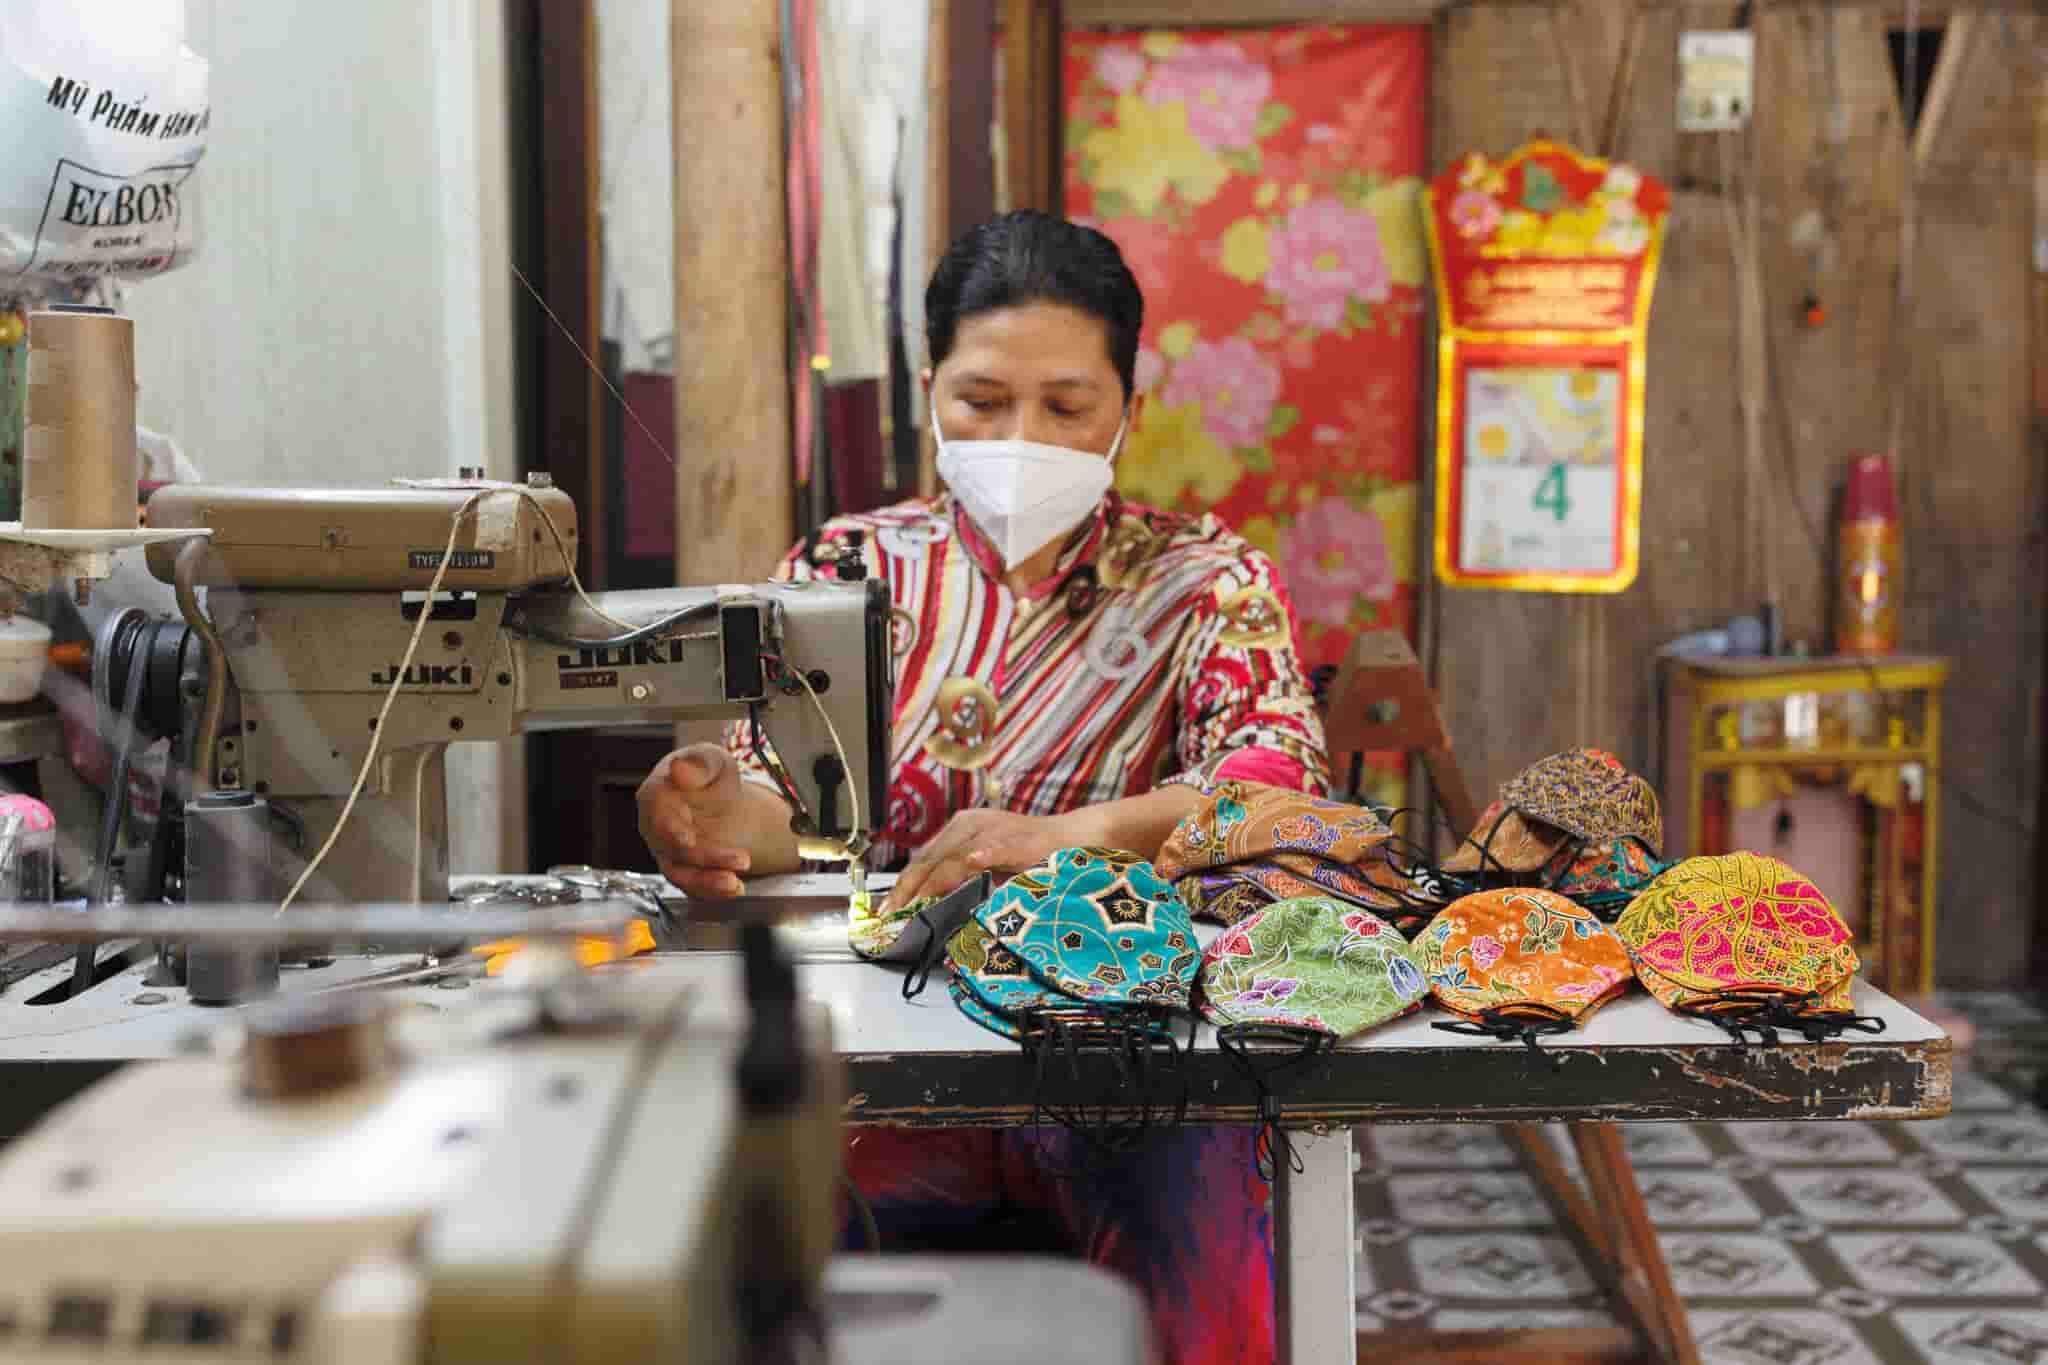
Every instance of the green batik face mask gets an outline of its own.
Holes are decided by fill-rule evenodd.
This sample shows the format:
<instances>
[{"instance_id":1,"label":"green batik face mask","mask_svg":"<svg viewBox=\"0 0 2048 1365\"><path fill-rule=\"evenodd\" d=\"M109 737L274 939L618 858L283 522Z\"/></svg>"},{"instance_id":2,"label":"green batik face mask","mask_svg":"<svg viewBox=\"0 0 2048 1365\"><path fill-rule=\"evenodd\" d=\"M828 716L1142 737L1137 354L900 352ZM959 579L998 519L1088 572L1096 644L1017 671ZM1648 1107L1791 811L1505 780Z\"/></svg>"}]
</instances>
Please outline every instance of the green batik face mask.
<instances>
[{"instance_id":1,"label":"green batik face mask","mask_svg":"<svg viewBox=\"0 0 2048 1365\"><path fill-rule=\"evenodd\" d=\"M1276 1085L1282 1075L1324 1052L1337 1041L1417 1009L1428 989L1399 931L1370 912L1329 897L1306 897L1279 901L1254 912L1228 929L1205 953L1200 988L1203 1015L1217 1027L1218 1044L1252 1087L1261 1129L1254 1150L1258 1172L1270 1182L1283 1159L1298 1171L1302 1166L1285 1137Z\"/></svg>"}]
</instances>

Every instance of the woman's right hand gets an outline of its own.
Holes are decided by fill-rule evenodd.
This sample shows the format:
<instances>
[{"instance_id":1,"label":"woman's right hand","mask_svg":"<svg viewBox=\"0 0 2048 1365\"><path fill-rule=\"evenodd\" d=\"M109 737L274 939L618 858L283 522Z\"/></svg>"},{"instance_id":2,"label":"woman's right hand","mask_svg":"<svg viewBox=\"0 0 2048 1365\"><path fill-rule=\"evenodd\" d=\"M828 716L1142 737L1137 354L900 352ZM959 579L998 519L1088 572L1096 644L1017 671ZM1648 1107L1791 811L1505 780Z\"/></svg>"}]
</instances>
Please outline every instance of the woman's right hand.
<instances>
[{"instance_id":1,"label":"woman's right hand","mask_svg":"<svg viewBox=\"0 0 2048 1365\"><path fill-rule=\"evenodd\" d=\"M748 833L759 822L749 810L748 794L734 759L718 744L698 743L673 752L656 765L636 792L639 830L665 877L689 896L699 898L730 898L741 894L740 875L752 867Z\"/></svg>"}]
</instances>

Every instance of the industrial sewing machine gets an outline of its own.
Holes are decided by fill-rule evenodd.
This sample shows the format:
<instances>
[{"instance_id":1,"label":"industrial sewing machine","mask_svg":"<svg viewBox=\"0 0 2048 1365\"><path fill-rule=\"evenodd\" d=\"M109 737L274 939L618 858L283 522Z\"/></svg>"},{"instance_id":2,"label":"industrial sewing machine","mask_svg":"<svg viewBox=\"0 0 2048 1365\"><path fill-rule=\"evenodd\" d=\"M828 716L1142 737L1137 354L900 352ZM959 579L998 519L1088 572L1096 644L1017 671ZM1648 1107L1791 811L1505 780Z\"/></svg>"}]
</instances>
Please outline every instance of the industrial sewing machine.
<instances>
[{"instance_id":1,"label":"industrial sewing machine","mask_svg":"<svg viewBox=\"0 0 2048 1365\"><path fill-rule=\"evenodd\" d=\"M589 977L546 937L622 924L593 904L574 912L304 909L283 917L216 910L109 911L95 916L0 911L0 937L135 933L137 920L178 920L183 937L216 949L374 936L390 945L515 932L542 941L522 956L522 973L471 997L471 1009L399 1012L375 989L291 995L245 1012L240 1056L195 1057L127 1068L66 1105L0 1156L0 1362L275 1359L334 1365L531 1361L713 1362L823 1359L823 1277L836 1235L842 1079L824 1006L799 1000L794 965L762 923L744 930L740 971L724 990Z\"/></svg>"},{"instance_id":2,"label":"industrial sewing machine","mask_svg":"<svg viewBox=\"0 0 2048 1365\"><path fill-rule=\"evenodd\" d=\"M140 715L145 734L174 735L198 789L239 788L264 797L272 817L261 854L279 885L288 886L332 836L333 846L299 899L316 903L446 900L448 869L445 756L449 742L499 740L523 731L753 715L771 747L762 754L792 807L803 856L858 863L884 813L892 687L886 587L870 580L578 594L563 587L577 536L574 503L543 479L521 486L467 479L371 489L164 487L147 504L151 530L206 529L211 536L152 548L151 573L177 587L183 624L128 610L106 619L94 644L94 684L104 706ZM408 663L407 652L438 570L442 588ZM376 755L346 823L341 815L371 749Z\"/></svg>"}]
</instances>

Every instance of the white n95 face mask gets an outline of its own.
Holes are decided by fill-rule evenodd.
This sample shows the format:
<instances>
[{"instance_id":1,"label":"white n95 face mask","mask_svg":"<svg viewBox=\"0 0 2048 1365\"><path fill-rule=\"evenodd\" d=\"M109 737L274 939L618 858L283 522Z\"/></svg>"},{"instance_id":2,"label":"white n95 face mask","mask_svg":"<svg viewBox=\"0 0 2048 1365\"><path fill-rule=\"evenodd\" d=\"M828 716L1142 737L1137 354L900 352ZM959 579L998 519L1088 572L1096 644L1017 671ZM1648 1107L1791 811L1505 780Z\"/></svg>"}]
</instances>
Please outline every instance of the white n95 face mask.
<instances>
[{"instance_id":1,"label":"white n95 face mask","mask_svg":"<svg viewBox=\"0 0 2048 1365\"><path fill-rule=\"evenodd\" d=\"M1081 523L1095 509L1113 482L1112 464L1123 440L1127 415L1120 423L1107 457L1060 446L1015 439L947 441L940 430L934 401L931 412L933 433L938 446L936 470L1008 567L1013 567Z\"/></svg>"}]
</instances>

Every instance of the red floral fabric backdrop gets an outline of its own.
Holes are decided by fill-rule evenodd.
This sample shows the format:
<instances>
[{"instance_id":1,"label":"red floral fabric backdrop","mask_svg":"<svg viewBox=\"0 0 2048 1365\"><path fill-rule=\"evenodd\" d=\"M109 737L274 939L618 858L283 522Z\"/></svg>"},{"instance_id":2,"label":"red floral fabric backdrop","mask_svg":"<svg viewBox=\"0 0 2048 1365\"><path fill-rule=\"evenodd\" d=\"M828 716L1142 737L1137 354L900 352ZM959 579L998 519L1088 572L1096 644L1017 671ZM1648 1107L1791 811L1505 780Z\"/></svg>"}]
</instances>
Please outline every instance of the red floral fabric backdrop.
<instances>
[{"instance_id":1,"label":"red floral fabric backdrop","mask_svg":"<svg viewBox=\"0 0 2048 1365\"><path fill-rule=\"evenodd\" d=\"M1276 559L1295 602L1307 665L1339 662L1356 630L1392 625L1414 632L1423 294L1427 268L1421 213L1428 36L1422 28L1308 26L1273 29L1074 33L1065 40L1066 212L1117 240L1146 294L1146 317L1137 378L1145 406L1119 460L1119 487L1137 500L1179 510L1211 510Z\"/></svg>"}]
</instances>

